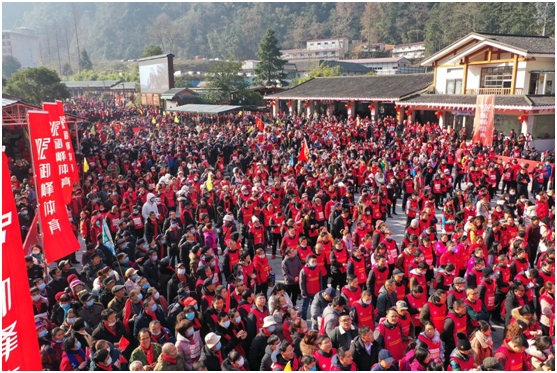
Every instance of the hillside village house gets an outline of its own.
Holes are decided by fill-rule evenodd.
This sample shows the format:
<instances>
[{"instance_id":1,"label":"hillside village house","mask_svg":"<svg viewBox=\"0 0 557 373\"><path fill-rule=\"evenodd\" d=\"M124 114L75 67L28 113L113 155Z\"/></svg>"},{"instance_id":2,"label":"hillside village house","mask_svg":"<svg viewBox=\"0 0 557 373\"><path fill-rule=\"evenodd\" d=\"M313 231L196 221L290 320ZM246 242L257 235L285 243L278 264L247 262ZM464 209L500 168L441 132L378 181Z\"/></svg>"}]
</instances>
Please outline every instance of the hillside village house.
<instances>
[{"instance_id":1,"label":"hillside village house","mask_svg":"<svg viewBox=\"0 0 557 373\"><path fill-rule=\"evenodd\" d=\"M473 126L477 94L495 94L495 130L508 134L512 128L517 133L531 133L535 148L542 150L554 148L555 134L555 40L548 37L471 33L424 60L421 66L433 68L433 74L408 74L385 76L315 78L289 90L266 96L264 99L274 101L273 109L298 113L331 115L335 113L353 116L357 115L374 117L378 115L391 114L397 115L400 120L434 121L458 131L464 128L470 139Z\"/></svg>"}]
</instances>

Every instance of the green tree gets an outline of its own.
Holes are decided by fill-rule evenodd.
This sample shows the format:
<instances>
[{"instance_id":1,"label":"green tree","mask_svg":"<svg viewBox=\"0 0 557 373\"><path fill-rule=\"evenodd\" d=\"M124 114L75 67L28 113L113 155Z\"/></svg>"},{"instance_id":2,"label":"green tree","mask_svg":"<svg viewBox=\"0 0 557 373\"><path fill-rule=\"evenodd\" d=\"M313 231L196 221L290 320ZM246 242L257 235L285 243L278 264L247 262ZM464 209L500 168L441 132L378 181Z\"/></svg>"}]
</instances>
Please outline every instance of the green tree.
<instances>
[{"instance_id":1,"label":"green tree","mask_svg":"<svg viewBox=\"0 0 557 373\"><path fill-rule=\"evenodd\" d=\"M11 55L5 54L2 57L2 76L8 78L9 78L18 71L21 67L19 60Z\"/></svg>"},{"instance_id":2,"label":"green tree","mask_svg":"<svg viewBox=\"0 0 557 373\"><path fill-rule=\"evenodd\" d=\"M216 104L223 102L230 102L233 98L233 94L243 94L247 89L249 85L241 68L243 63L234 61L234 57L229 57L230 62L224 61L219 61L210 68L208 69L206 79L209 92L207 99L208 102Z\"/></svg>"},{"instance_id":3,"label":"green tree","mask_svg":"<svg viewBox=\"0 0 557 373\"><path fill-rule=\"evenodd\" d=\"M37 68L31 68L15 73L8 81L4 89L4 91L10 94L21 98L25 101L32 104L39 105L43 102L52 102L55 100L62 100L70 97L70 93L66 86L61 82L57 72L45 67L39 67Z\"/></svg>"},{"instance_id":4,"label":"green tree","mask_svg":"<svg viewBox=\"0 0 557 373\"><path fill-rule=\"evenodd\" d=\"M152 45L147 45L145 48L144 52L141 54L140 58L144 58L153 56L165 54L160 46Z\"/></svg>"},{"instance_id":5,"label":"green tree","mask_svg":"<svg viewBox=\"0 0 557 373\"><path fill-rule=\"evenodd\" d=\"M255 69L255 74L256 72L258 82L263 85L272 86L283 85L286 75L283 71L283 68L287 61L281 59L281 54L277 45L278 43L274 29L268 28L261 40L258 51L256 55L260 60Z\"/></svg>"},{"instance_id":6,"label":"green tree","mask_svg":"<svg viewBox=\"0 0 557 373\"><path fill-rule=\"evenodd\" d=\"M62 75L67 78L71 77L73 75L73 71L71 66L69 63L65 63L63 67L62 68Z\"/></svg>"},{"instance_id":7,"label":"green tree","mask_svg":"<svg viewBox=\"0 0 557 373\"><path fill-rule=\"evenodd\" d=\"M83 51L82 50L81 55L79 63L80 70L91 70L93 69L93 65L86 50L84 48Z\"/></svg>"},{"instance_id":8,"label":"green tree","mask_svg":"<svg viewBox=\"0 0 557 373\"><path fill-rule=\"evenodd\" d=\"M292 81L292 86L296 86L309 80L316 77L331 77L340 76L340 65L332 66L327 65L324 61L321 64L311 69L307 75L308 76L298 78Z\"/></svg>"}]
</instances>

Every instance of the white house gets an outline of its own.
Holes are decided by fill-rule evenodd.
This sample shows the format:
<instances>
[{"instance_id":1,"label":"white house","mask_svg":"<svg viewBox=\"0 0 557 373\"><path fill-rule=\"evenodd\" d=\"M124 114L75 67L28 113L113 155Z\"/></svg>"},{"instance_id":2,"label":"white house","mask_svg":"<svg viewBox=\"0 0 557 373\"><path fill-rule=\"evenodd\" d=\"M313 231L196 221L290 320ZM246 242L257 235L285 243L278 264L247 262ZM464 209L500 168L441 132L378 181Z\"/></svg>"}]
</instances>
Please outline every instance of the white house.
<instances>
[{"instance_id":1,"label":"white house","mask_svg":"<svg viewBox=\"0 0 557 373\"><path fill-rule=\"evenodd\" d=\"M374 58L352 59L339 60L339 62L357 63L369 68L379 75L407 74L410 73L424 73L424 68L420 67L412 67L410 61L403 57L386 57L384 58Z\"/></svg>"},{"instance_id":2,"label":"white house","mask_svg":"<svg viewBox=\"0 0 557 373\"><path fill-rule=\"evenodd\" d=\"M495 130L508 134L512 128L518 133L531 133L536 147L540 149L554 148L555 130L555 42L552 38L540 36L506 35L480 33L471 33L424 60L421 65L434 68L434 80L431 94L423 94L402 100L399 104L412 110L442 112L440 123L458 130L464 126L468 134L472 132L476 98L477 94L486 94L495 95Z\"/></svg>"},{"instance_id":3,"label":"white house","mask_svg":"<svg viewBox=\"0 0 557 373\"><path fill-rule=\"evenodd\" d=\"M424 40L419 42L395 45L392 50L392 57L404 57L408 59L420 59L424 57L426 49Z\"/></svg>"}]
</instances>

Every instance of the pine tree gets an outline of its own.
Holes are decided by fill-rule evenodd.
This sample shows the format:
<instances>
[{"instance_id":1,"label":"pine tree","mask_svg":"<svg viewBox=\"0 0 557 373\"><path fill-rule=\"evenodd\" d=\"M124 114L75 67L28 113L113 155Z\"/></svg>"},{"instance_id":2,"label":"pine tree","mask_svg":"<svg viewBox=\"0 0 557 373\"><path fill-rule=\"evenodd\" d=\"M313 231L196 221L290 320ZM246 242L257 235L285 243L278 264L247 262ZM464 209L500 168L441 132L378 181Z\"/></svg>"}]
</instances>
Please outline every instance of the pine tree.
<instances>
[{"instance_id":1,"label":"pine tree","mask_svg":"<svg viewBox=\"0 0 557 373\"><path fill-rule=\"evenodd\" d=\"M256 55L260 60L255 69L255 74L256 72L258 82L263 85L272 86L283 85L286 75L283 71L283 68L287 61L281 59L281 54L277 44L278 44L278 40L273 29L268 28L260 42L258 51Z\"/></svg>"},{"instance_id":2,"label":"pine tree","mask_svg":"<svg viewBox=\"0 0 557 373\"><path fill-rule=\"evenodd\" d=\"M79 61L80 70L91 70L93 69L93 65L90 59L86 50L84 49L81 54L80 63Z\"/></svg>"}]
</instances>

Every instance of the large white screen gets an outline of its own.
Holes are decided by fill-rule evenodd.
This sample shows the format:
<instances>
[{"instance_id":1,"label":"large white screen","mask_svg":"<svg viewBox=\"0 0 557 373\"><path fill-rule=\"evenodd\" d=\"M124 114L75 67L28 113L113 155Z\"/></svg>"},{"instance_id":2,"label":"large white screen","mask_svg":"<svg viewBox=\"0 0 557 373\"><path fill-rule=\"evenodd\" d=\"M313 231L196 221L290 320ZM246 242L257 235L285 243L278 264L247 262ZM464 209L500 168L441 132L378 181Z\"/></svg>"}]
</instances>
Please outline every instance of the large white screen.
<instances>
[{"instance_id":1,"label":"large white screen","mask_svg":"<svg viewBox=\"0 0 557 373\"><path fill-rule=\"evenodd\" d=\"M140 78L141 91L169 89L169 84L168 65L166 62L149 65L139 66Z\"/></svg>"}]
</instances>

